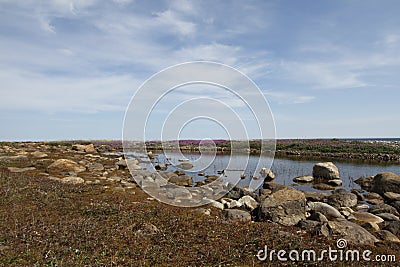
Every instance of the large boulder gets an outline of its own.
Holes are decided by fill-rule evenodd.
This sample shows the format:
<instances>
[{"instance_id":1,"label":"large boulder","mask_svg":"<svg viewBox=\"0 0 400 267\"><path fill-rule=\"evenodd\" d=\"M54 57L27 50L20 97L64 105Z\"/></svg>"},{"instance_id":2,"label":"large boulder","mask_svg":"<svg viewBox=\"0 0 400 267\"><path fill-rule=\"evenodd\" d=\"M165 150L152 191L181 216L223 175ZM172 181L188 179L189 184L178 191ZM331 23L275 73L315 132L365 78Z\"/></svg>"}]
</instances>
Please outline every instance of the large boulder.
<instances>
[{"instance_id":1,"label":"large boulder","mask_svg":"<svg viewBox=\"0 0 400 267\"><path fill-rule=\"evenodd\" d=\"M47 167L47 172L53 174L59 174L72 172L77 173L82 172L86 170L86 168L71 160L67 159L58 159Z\"/></svg>"},{"instance_id":2,"label":"large boulder","mask_svg":"<svg viewBox=\"0 0 400 267\"><path fill-rule=\"evenodd\" d=\"M400 175L390 172L384 172L376 175L375 176L372 183L371 191L379 194L384 195L385 192L389 192L400 193Z\"/></svg>"},{"instance_id":3,"label":"large boulder","mask_svg":"<svg viewBox=\"0 0 400 267\"><path fill-rule=\"evenodd\" d=\"M329 180L340 179L339 171L337 167L331 162L322 162L324 163L319 163L313 166L313 177L316 178L321 178L325 180Z\"/></svg>"},{"instance_id":4,"label":"large boulder","mask_svg":"<svg viewBox=\"0 0 400 267\"><path fill-rule=\"evenodd\" d=\"M306 199L304 193L295 189L288 187L281 188L282 189L272 193L260 202L259 215L260 220L269 220L288 226L296 225L300 220L304 220L305 218Z\"/></svg>"},{"instance_id":5,"label":"large boulder","mask_svg":"<svg viewBox=\"0 0 400 267\"><path fill-rule=\"evenodd\" d=\"M338 221L328 221L328 225L333 235L338 235L342 238L346 239L347 242L352 244L359 245L368 245L373 246L375 242L378 242L379 240L365 229L359 225L345 220Z\"/></svg>"}]
</instances>

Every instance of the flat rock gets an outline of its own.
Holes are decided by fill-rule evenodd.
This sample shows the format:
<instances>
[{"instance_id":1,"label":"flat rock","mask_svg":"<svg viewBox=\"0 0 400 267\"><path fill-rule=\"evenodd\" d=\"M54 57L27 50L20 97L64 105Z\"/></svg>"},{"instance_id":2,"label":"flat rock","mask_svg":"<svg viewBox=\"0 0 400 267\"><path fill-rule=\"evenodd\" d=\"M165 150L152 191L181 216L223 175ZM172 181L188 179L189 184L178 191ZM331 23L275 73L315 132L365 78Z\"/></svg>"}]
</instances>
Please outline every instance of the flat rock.
<instances>
[{"instance_id":1,"label":"flat rock","mask_svg":"<svg viewBox=\"0 0 400 267\"><path fill-rule=\"evenodd\" d=\"M193 165L191 163L186 162L182 163L175 166L184 170L188 170L193 168Z\"/></svg>"},{"instance_id":2,"label":"flat rock","mask_svg":"<svg viewBox=\"0 0 400 267\"><path fill-rule=\"evenodd\" d=\"M390 201L399 201L400 199L400 195L399 193L389 192L385 192L384 195L384 197Z\"/></svg>"},{"instance_id":3,"label":"flat rock","mask_svg":"<svg viewBox=\"0 0 400 267\"><path fill-rule=\"evenodd\" d=\"M13 173L20 173L28 171L36 170L36 168L34 167L16 168L18 167L8 167L8 170Z\"/></svg>"},{"instance_id":4,"label":"flat rock","mask_svg":"<svg viewBox=\"0 0 400 267\"><path fill-rule=\"evenodd\" d=\"M314 179L314 177L309 175L302 175L304 176L299 176L294 178L293 181L299 183L309 183L313 181Z\"/></svg>"},{"instance_id":5,"label":"flat rock","mask_svg":"<svg viewBox=\"0 0 400 267\"><path fill-rule=\"evenodd\" d=\"M379 240L365 229L359 225L345 220L339 221L328 221L328 225L332 233L340 236L345 239L349 243L357 245L366 245L373 246L375 242L378 242Z\"/></svg>"},{"instance_id":6,"label":"flat rock","mask_svg":"<svg viewBox=\"0 0 400 267\"><path fill-rule=\"evenodd\" d=\"M32 157L40 159L40 158L44 158L48 157L48 154L44 153L45 152L36 151L31 153Z\"/></svg>"},{"instance_id":7,"label":"flat rock","mask_svg":"<svg viewBox=\"0 0 400 267\"><path fill-rule=\"evenodd\" d=\"M71 160L67 159L58 159L47 167L47 172L51 174L58 174L62 173L73 172L77 173L82 172L86 170L86 168Z\"/></svg>"},{"instance_id":8,"label":"flat rock","mask_svg":"<svg viewBox=\"0 0 400 267\"><path fill-rule=\"evenodd\" d=\"M328 191L332 191L336 188L333 186L329 185L325 183L316 183L318 184L314 184L313 187L314 188L318 190L326 191L330 190Z\"/></svg>"},{"instance_id":9,"label":"flat rock","mask_svg":"<svg viewBox=\"0 0 400 267\"><path fill-rule=\"evenodd\" d=\"M64 183L73 184L81 184L85 182L85 180L79 177L74 176L70 176L68 177L62 178L60 181Z\"/></svg>"}]
</instances>

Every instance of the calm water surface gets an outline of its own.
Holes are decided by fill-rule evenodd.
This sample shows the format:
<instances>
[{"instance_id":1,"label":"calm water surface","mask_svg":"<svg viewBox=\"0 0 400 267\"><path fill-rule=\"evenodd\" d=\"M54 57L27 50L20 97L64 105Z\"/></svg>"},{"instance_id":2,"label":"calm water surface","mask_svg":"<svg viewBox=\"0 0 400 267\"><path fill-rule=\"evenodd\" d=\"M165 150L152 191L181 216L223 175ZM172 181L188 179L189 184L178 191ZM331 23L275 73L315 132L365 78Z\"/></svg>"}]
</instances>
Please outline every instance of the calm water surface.
<instances>
[{"instance_id":1,"label":"calm water surface","mask_svg":"<svg viewBox=\"0 0 400 267\"><path fill-rule=\"evenodd\" d=\"M238 177L243 173L246 174L246 179L240 180L239 184L244 186L248 185L256 169L260 159L259 155L235 154L232 156L229 154L221 154L215 155L211 154L187 153L182 154L170 152L166 155L161 153L157 155L153 161L153 164L159 164L172 163L166 171L177 171L176 165L180 164L182 158L188 159L188 162L195 166L189 170L184 170L188 175L192 176L195 182L204 180L204 177L197 175L199 171L212 175L219 171L228 169L233 171L226 172L226 175L234 175ZM298 185L293 182L293 178L302 175L311 175L313 166L317 163L325 160L305 160L274 158L271 169L276 174L275 182L285 185L293 185L302 190L318 191L312 188L312 184L304 184ZM359 178L374 175L380 172L389 172L400 173L400 165L392 164L387 164L367 163L361 162L357 163L353 162L339 162L333 162L339 169L340 175L343 182L343 188L349 190L355 188L361 188L353 181ZM258 166L258 170L262 167L268 167L272 160L269 156L261 156L261 165ZM143 163L142 166L152 171L152 165Z\"/></svg>"}]
</instances>

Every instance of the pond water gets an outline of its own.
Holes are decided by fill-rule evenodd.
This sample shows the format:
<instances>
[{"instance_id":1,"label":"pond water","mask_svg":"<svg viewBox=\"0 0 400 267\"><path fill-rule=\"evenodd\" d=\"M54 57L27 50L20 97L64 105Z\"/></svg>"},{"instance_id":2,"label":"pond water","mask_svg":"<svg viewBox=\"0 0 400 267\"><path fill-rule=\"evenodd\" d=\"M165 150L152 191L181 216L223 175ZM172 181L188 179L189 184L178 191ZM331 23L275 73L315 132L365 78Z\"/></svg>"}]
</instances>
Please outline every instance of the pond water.
<instances>
[{"instance_id":1,"label":"pond water","mask_svg":"<svg viewBox=\"0 0 400 267\"><path fill-rule=\"evenodd\" d=\"M272 163L271 169L276 176L275 182L285 185L294 185L298 190L315 191L319 191L312 187L312 184L297 184L293 182L293 178L303 175L312 175L312 170L314 165L319 162L323 162L326 160L304 160L281 158L277 158L273 159L267 156L252 155L244 154L216 154L218 155L203 153L183 153L183 154L171 152L164 154L161 151L152 161L152 165L170 163L166 171L173 171L180 170L193 177L194 182L204 180L204 176L199 176L198 173L203 172L210 175L216 175L218 171L226 170L224 176L236 176L235 179L246 173L246 179L240 179L239 184L243 186L248 186L254 174L262 167L269 167L268 165ZM361 177L367 177L382 172L389 172L400 173L400 164L385 164L345 161L332 161L338 167L343 183L342 188L349 190L356 188L361 188L353 182ZM189 170L182 170L176 166L181 163L184 157L194 166ZM149 170L154 170L151 164L147 163L141 163L141 165ZM133 156L140 156L148 161L148 158L137 154Z\"/></svg>"}]
</instances>

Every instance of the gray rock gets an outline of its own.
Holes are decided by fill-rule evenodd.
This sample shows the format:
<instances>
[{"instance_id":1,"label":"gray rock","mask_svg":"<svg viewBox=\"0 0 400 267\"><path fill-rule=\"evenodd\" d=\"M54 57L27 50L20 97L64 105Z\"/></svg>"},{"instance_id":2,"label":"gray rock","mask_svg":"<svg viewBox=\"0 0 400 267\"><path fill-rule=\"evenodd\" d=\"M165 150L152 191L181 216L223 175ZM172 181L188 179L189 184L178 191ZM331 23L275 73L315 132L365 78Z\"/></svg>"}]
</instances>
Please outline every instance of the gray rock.
<instances>
[{"instance_id":1,"label":"gray rock","mask_svg":"<svg viewBox=\"0 0 400 267\"><path fill-rule=\"evenodd\" d=\"M309 210L315 213L318 212L322 214L329 220L335 219L338 218L344 218L343 216L337 209L333 207L328 204L320 202L312 202L308 204Z\"/></svg>"},{"instance_id":2,"label":"gray rock","mask_svg":"<svg viewBox=\"0 0 400 267\"><path fill-rule=\"evenodd\" d=\"M247 209L251 211L252 211L258 207L259 205L259 204L255 199L250 196L247 195L242 197L237 201L240 203Z\"/></svg>"},{"instance_id":3,"label":"gray rock","mask_svg":"<svg viewBox=\"0 0 400 267\"><path fill-rule=\"evenodd\" d=\"M399 214L400 212L400 201L395 201L391 203L390 202L390 206L394 207L397 211ZM396 215L400 217L399 215L395 214Z\"/></svg>"},{"instance_id":4,"label":"gray rock","mask_svg":"<svg viewBox=\"0 0 400 267\"><path fill-rule=\"evenodd\" d=\"M352 207L357 205L357 197L355 194L348 192L344 191L335 191L335 193L328 197L328 204L330 204L332 206L337 208L342 207Z\"/></svg>"},{"instance_id":5,"label":"gray rock","mask_svg":"<svg viewBox=\"0 0 400 267\"><path fill-rule=\"evenodd\" d=\"M180 186L192 186L193 184L193 180L191 176L187 175L183 175L179 176L174 176L169 179L169 182Z\"/></svg>"},{"instance_id":6,"label":"gray rock","mask_svg":"<svg viewBox=\"0 0 400 267\"><path fill-rule=\"evenodd\" d=\"M313 181L314 179L314 177L309 175L302 175L304 176L299 176L294 178L293 181L299 183L309 183Z\"/></svg>"},{"instance_id":7,"label":"gray rock","mask_svg":"<svg viewBox=\"0 0 400 267\"><path fill-rule=\"evenodd\" d=\"M369 176L371 177L361 177L358 179L354 181L357 184L361 186L361 188L367 191L370 191L372 184L372 183L374 176Z\"/></svg>"},{"instance_id":8,"label":"gray rock","mask_svg":"<svg viewBox=\"0 0 400 267\"><path fill-rule=\"evenodd\" d=\"M209 201L210 201L209 205L218 209L223 210L224 210L224 204L222 204L222 203L215 200L210 199Z\"/></svg>"},{"instance_id":9,"label":"gray rock","mask_svg":"<svg viewBox=\"0 0 400 267\"><path fill-rule=\"evenodd\" d=\"M151 177L146 177L138 184L142 187L140 188L147 189L158 189L160 188L159 184L155 182L155 180Z\"/></svg>"},{"instance_id":10,"label":"gray rock","mask_svg":"<svg viewBox=\"0 0 400 267\"><path fill-rule=\"evenodd\" d=\"M172 193L175 200L187 200L192 199L192 196L189 190L184 188L176 187L178 188L170 188L169 191L170 192Z\"/></svg>"},{"instance_id":11,"label":"gray rock","mask_svg":"<svg viewBox=\"0 0 400 267\"><path fill-rule=\"evenodd\" d=\"M265 180L271 180L275 179L275 175L270 169L266 168L262 168L260 172L261 176L264 177Z\"/></svg>"},{"instance_id":12,"label":"gray rock","mask_svg":"<svg viewBox=\"0 0 400 267\"><path fill-rule=\"evenodd\" d=\"M176 167L180 168L184 170L188 170L193 168L193 165L190 163L185 162L183 163L182 163L176 166Z\"/></svg>"},{"instance_id":13,"label":"gray rock","mask_svg":"<svg viewBox=\"0 0 400 267\"><path fill-rule=\"evenodd\" d=\"M393 214L389 213L380 213L375 215L378 216L384 220L387 221L399 221L400 219L399 217Z\"/></svg>"},{"instance_id":14,"label":"gray rock","mask_svg":"<svg viewBox=\"0 0 400 267\"><path fill-rule=\"evenodd\" d=\"M367 202L372 204L375 205L384 203L384 201L383 197L376 193L368 193L364 195L366 200L367 200Z\"/></svg>"},{"instance_id":15,"label":"gray rock","mask_svg":"<svg viewBox=\"0 0 400 267\"><path fill-rule=\"evenodd\" d=\"M337 167L331 162L322 162L324 163L319 163L313 166L313 177L316 178L321 178L328 181L328 180L339 179L340 179L339 171Z\"/></svg>"},{"instance_id":16,"label":"gray rock","mask_svg":"<svg viewBox=\"0 0 400 267\"><path fill-rule=\"evenodd\" d=\"M383 172L385 173L380 173L376 175L375 175L371 189L372 192L375 192L381 195L382 195L386 192L389 192L400 193L400 175L390 172Z\"/></svg>"},{"instance_id":17,"label":"gray rock","mask_svg":"<svg viewBox=\"0 0 400 267\"><path fill-rule=\"evenodd\" d=\"M230 190L226 196L229 198L233 199L238 200L244 196L250 196L255 199L257 198L257 196L255 192L248 188L237 185Z\"/></svg>"},{"instance_id":18,"label":"gray rock","mask_svg":"<svg viewBox=\"0 0 400 267\"><path fill-rule=\"evenodd\" d=\"M390 223L383 228L383 230L387 230L394 234L394 235L399 236L400 234L400 221L391 221Z\"/></svg>"},{"instance_id":19,"label":"gray rock","mask_svg":"<svg viewBox=\"0 0 400 267\"><path fill-rule=\"evenodd\" d=\"M229 209L235 208L237 207L241 207L242 205L242 203L240 203L236 200L235 200L228 198L223 198L220 200L222 204L224 204L225 207Z\"/></svg>"},{"instance_id":20,"label":"gray rock","mask_svg":"<svg viewBox=\"0 0 400 267\"><path fill-rule=\"evenodd\" d=\"M305 213L306 201L304 193L292 188L286 187L273 193L265 198L261 203L259 211L259 216L260 220L269 220L288 226L296 225L299 221L305 219Z\"/></svg>"},{"instance_id":21,"label":"gray rock","mask_svg":"<svg viewBox=\"0 0 400 267\"><path fill-rule=\"evenodd\" d=\"M383 203L382 204L378 204L373 206L368 209L368 213L369 212L373 214L388 213L395 214L393 215L399 216L399 214L395 208L390 205Z\"/></svg>"},{"instance_id":22,"label":"gray rock","mask_svg":"<svg viewBox=\"0 0 400 267\"><path fill-rule=\"evenodd\" d=\"M241 210L235 209L227 209L229 210L225 210L222 212L224 220L231 222L250 222L251 220L251 216L249 212Z\"/></svg>"},{"instance_id":23,"label":"gray rock","mask_svg":"<svg viewBox=\"0 0 400 267\"><path fill-rule=\"evenodd\" d=\"M398 243L400 242L399 238L389 231L385 230L381 230L381 231L376 232L376 236L383 241L388 242L393 242Z\"/></svg>"},{"instance_id":24,"label":"gray rock","mask_svg":"<svg viewBox=\"0 0 400 267\"><path fill-rule=\"evenodd\" d=\"M365 229L359 225L345 220L340 221L328 221L328 225L332 233L333 234L338 235L345 239L348 243L358 245L366 245L373 246L375 242L380 241Z\"/></svg>"}]
</instances>

